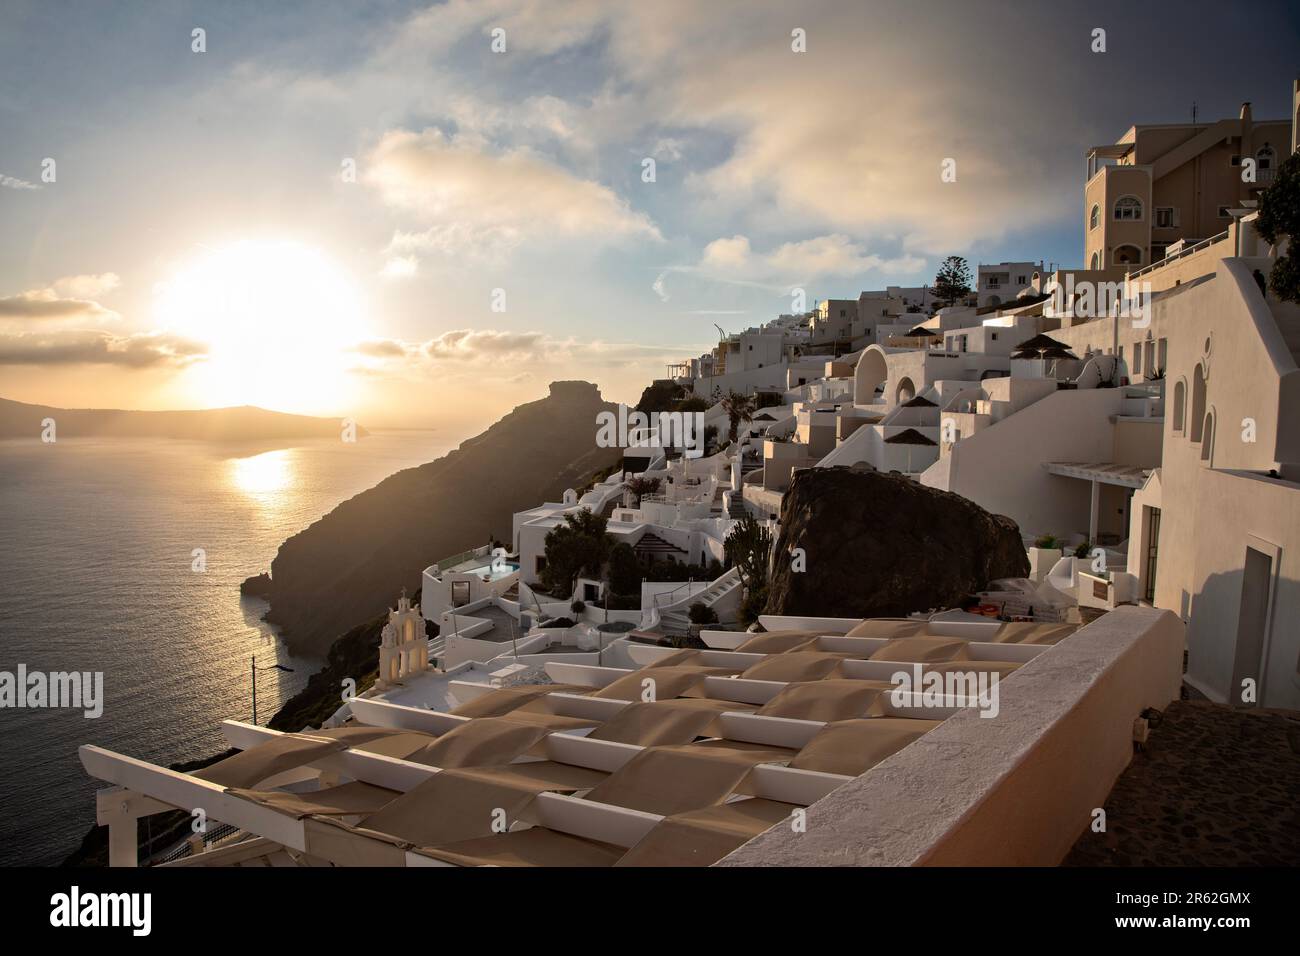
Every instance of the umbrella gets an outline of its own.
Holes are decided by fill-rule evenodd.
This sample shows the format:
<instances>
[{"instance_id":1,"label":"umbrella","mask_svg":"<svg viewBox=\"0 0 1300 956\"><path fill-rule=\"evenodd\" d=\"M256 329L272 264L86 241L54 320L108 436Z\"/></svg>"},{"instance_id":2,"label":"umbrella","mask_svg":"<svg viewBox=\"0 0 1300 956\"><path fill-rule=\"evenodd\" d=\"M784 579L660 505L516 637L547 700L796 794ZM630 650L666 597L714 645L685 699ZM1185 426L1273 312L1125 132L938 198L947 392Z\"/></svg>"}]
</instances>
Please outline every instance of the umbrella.
<instances>
[{"instance_id":1,"label":"umbrella","mask_svg":"<svg viewBox=\"0 0 1300 956\"><path fill-rule=\"evenodd\" d=\"M912 408L917 407L937 407L936 403L918 395L906 402L900 407Z\"/></svg>"},{"instance_id":2,"label":"umbrella","mask_svg":"<svg viewBox=\"0 0 1300 956\"><path fill-rule=\"evenodd\" d=\"M890 444L901 444L911 446L919 445L924 446L937 446L938 443L932 440L913 428L907 428L902 431L885 438L884 442ZM911 458L911 451L909 446L907 464L908 472L912 473Z\"/></svg>"},{"instance_id":3,"label":"umbrella","mask_svg":"<svg viewBox=\"0 0 1300 956\"><path fill-rule=\"evenodd\" d=\"M908 338L915 337L936 337L936 333L922 326L916 326L903 336Z\"/></svg>"},{"instance_id":4,"label":"umbrella","mask_svg":"<svg viewBox=\"0 0 1300 956\"><path fill-rule=\"evenodd\" d=\"M1015 346L1012 358L1029 358L1040 357L1039 353L1044 352L1049 349L1060 349L1068 351L1068 347L1062 343L1044 334L1039 334Z\"/></svg>"}]
</instances>

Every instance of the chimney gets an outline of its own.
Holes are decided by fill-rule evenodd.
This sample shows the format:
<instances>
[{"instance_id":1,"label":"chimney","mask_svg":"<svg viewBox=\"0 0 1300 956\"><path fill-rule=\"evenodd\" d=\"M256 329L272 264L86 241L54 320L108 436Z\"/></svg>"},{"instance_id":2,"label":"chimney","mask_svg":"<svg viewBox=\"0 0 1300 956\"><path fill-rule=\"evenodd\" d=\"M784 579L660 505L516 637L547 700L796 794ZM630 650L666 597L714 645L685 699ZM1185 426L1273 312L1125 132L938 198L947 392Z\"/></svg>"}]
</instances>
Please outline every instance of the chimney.
<instances>
[{"instance_id":1,"label":"chimney","mask_svg":"<svg viewBox=\"0 0 1300 956\"><path fill-rule=\"evenodd\" d=\"M1252 118L1251 105L1249 101L1242 103L1239 115L1239 119L1248 124Z\"/></svg>"}]
</instances>

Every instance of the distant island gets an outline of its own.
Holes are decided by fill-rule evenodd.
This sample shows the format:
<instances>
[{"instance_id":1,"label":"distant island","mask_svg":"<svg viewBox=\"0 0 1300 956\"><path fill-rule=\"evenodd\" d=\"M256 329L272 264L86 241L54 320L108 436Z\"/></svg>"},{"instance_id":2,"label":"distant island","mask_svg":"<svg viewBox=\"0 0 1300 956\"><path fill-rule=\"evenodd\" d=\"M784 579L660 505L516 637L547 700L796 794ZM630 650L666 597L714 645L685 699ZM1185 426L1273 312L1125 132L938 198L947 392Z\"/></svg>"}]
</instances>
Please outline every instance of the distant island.
<instances>
[{"instance_id":1,"label":"distant island","mask_svg":"<svg viewBox=\"0 0 1300 956\"><path fill-rule=\"evenodd\" d=\"M277 412L253 406L181 411L153 411L106 409L70 409L31 404L0 398L0 439L25 438L40 439L46 419L54 419L57 438L96 437L166 438L211 441L236 441L339 437L343 428L343 419L315 417ZM355 433L361 438L369 433L358 425Z\"/></svg>"}]
</instances>

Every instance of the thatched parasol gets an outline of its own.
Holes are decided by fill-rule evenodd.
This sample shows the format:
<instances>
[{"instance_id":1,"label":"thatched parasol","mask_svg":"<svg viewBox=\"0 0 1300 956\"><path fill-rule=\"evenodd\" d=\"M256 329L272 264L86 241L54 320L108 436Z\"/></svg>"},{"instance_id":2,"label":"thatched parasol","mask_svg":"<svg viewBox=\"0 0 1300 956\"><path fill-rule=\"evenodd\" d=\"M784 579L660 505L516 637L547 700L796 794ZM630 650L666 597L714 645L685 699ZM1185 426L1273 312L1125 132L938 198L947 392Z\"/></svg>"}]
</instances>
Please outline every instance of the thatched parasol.
<instances>
[{"instance_id":1,"label":"thatched parasol","mask_svg":"<svg viewBox=\"0 0 1300 956\"><path fill-rule=\"evenodd\" d=\"M892 444L909 445L907 465L908 473L912 473L911 456L911 446L937 446L938 443L932 440L913 428L908 428L885 438L884 443Z\"/></svg>"}]
</instances>

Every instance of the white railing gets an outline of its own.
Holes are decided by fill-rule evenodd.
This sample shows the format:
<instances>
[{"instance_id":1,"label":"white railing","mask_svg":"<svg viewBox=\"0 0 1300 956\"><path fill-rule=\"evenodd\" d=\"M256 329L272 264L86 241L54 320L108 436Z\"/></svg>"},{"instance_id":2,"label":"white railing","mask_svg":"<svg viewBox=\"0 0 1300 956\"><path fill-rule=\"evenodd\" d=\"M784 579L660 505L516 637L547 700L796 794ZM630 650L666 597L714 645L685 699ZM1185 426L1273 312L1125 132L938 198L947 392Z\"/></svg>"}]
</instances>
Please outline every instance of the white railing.
<instances>
[{"instance_id":1,"label":"white railing","mask_svg":"<svg viewBox=\"0 0 1300 956\"><path fill-rule=\"evenodd\" d=\"M1228 238L1229 232L1225 230L1224 232L1184 248L1177 252L1134 272L1127 273L1127 279L1130 281L1176 261Z\"/></svg>"}]
</instances>

